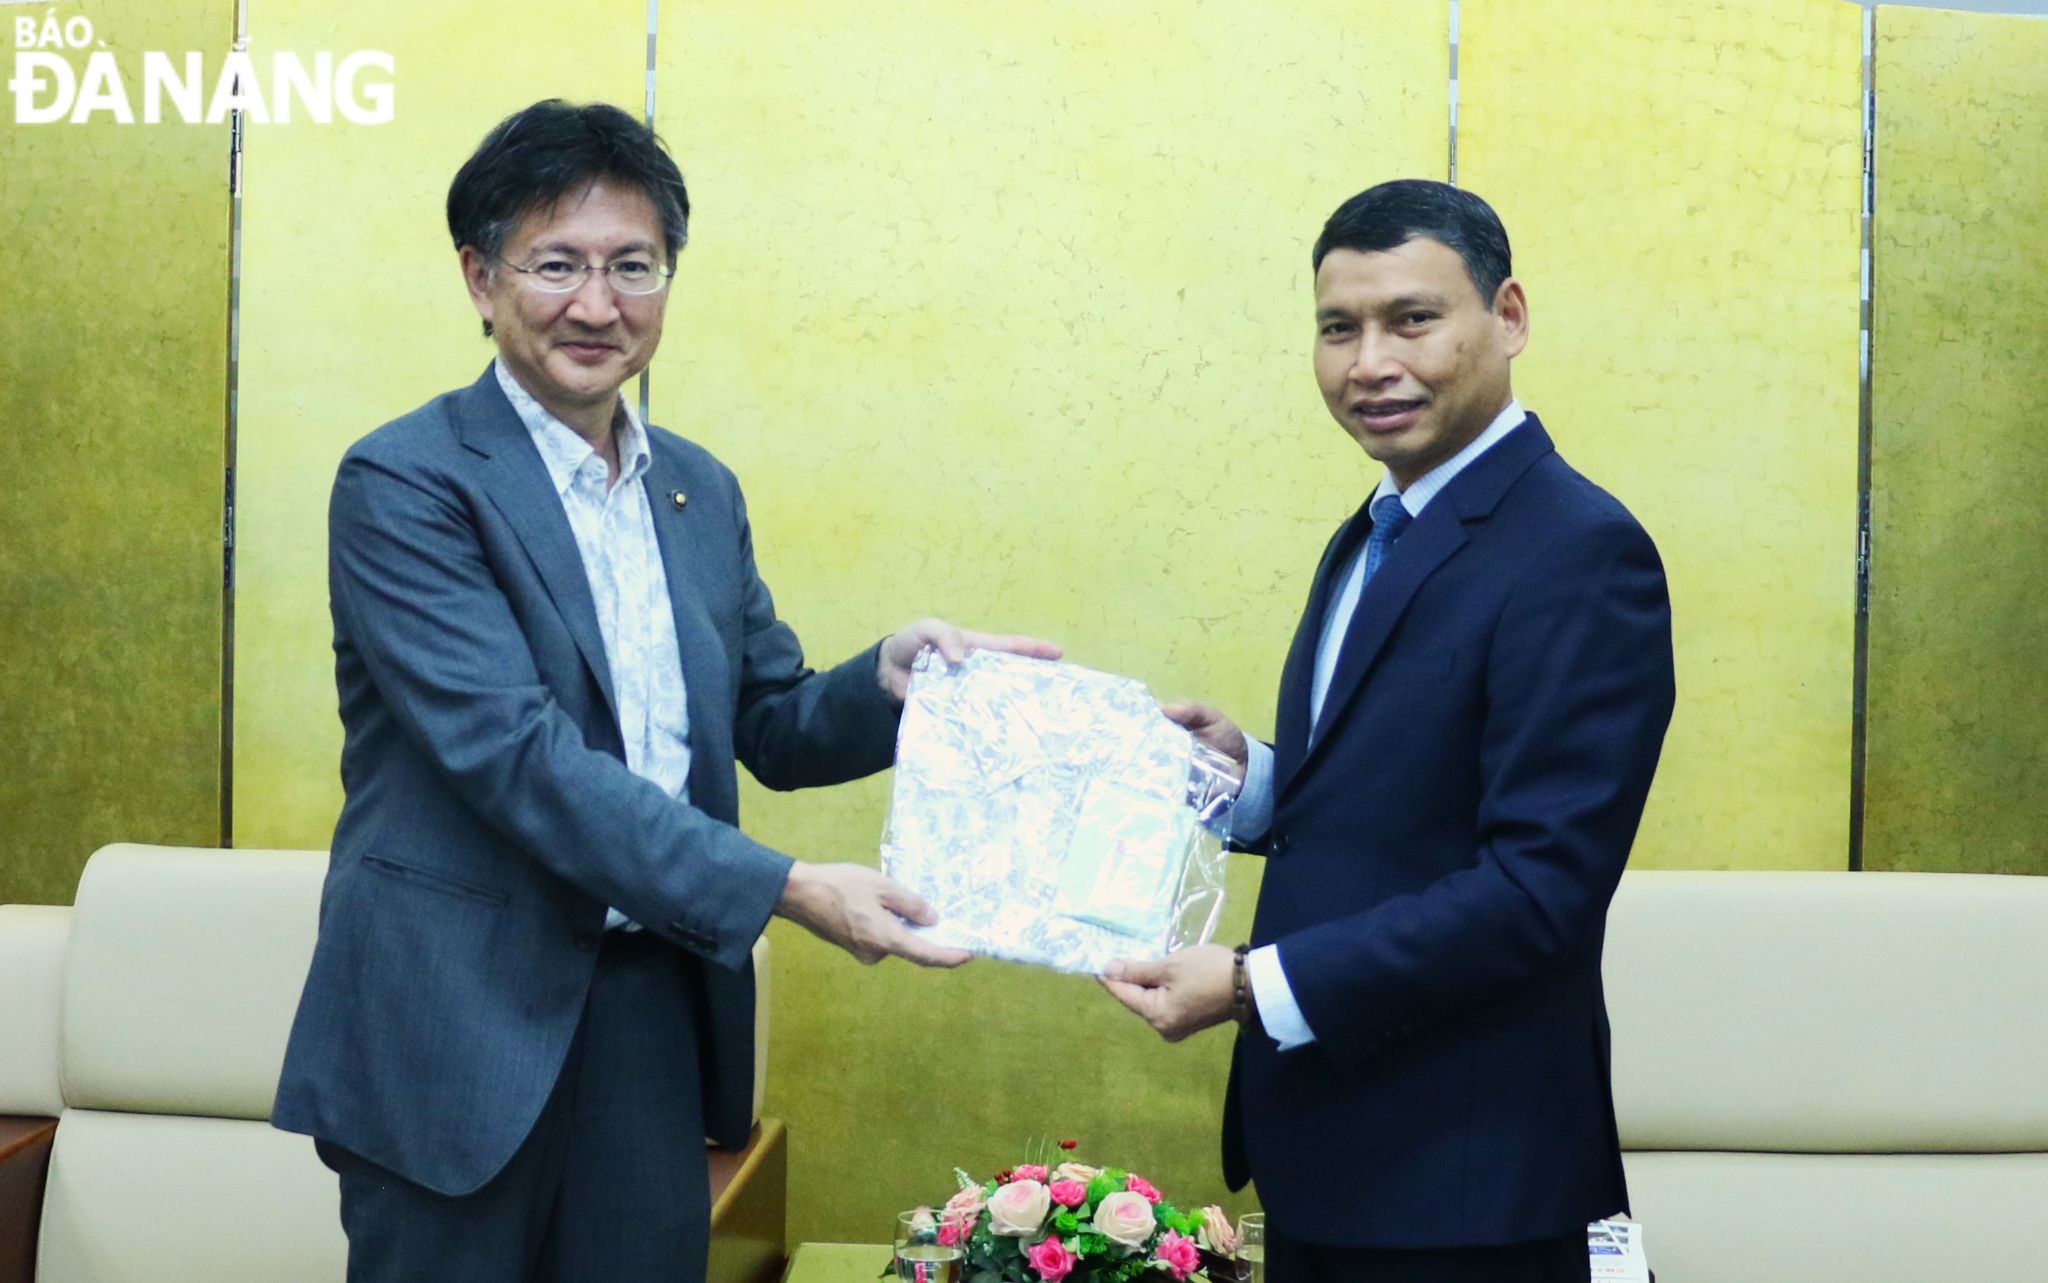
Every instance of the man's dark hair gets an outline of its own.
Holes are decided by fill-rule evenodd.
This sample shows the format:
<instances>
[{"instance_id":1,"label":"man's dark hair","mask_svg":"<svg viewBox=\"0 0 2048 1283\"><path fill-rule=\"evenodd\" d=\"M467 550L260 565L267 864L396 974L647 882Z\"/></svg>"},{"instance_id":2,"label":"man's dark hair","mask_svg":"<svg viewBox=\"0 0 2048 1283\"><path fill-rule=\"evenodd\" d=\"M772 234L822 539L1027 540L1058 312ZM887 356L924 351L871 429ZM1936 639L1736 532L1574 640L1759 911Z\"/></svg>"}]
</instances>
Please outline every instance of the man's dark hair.
<instances>
[{"instance_id":1,"label":"man's dark hair","mask_svg":"<svg viewBox=\"0 0 2048 1283\"><path fill-rule=\"evenodd\" d=\"M1312 251L1312 268L1318 270L1327 253L1340 248L1369 253L1390 251L1418 236L1436 240L1457 253L1482 300L1490 310L1500 285L1513 274L1508 236L1495 211L1479 196L1437 181L1399 180L1377 185L1345 201L1328 219Z\"/></svg>"},{"instance_id":2,"label":"man's dark hair","mask_svg":"<svg viewBox=\"0 0 2048 1283\"><path fill-rule=\"evenodd\" d=\"M643 192L654 206L661 225L668 259L672 264L687 240L688 198L682 176L653 129L618 108L602 103L576 105L550 98L514 113L495 126L457 173L448 193L446 215L455 247L472 246L488 258L497 259L508 236L523 218L603 179ZM485 321L484 334L490 335L493 327Z\"/></svg>"}]
</instances>

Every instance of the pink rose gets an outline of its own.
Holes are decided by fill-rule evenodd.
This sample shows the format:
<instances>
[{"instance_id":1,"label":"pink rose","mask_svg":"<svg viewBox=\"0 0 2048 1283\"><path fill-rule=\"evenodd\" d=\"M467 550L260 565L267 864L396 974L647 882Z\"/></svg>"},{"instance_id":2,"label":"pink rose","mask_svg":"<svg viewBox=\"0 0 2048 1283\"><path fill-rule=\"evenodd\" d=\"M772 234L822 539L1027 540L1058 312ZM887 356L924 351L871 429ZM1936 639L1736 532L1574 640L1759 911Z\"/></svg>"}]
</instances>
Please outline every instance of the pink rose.
<instances>
[{"instance_id":1,"label":"pink rose","mask_svg":"<svg viewBox=\"0 0 2048 1283\"><path fill-rule=\"evenodd\" d=\"M1162 1201L1163 1196L1160 1191L1143 1178L1134 1174L1128 1177L1126 1187L1130 1192L1139 1194L1152 1204L1157 1204Z\"/></svg>"},{"instance_id":2,"label":"pink rose","mask_svg":"<svg viewBox=\"0 0 2048 1283\"><path fill-rule=\"evenodd\" d=\"M1095 1166L1070 1161L1061 1163L1051 1174L1054 1179L1063 1180L1073 1180L1085 1185L1094 1180L1102 1170Z\"/></svg>"},{"instance_id":3,"label":"pink rose","mask_svg":"<svg viewBox=\"0 0 2048 1283\"><path fill-rule=\"evenodd\" d=\"M999 1236L1020 1238L1034 1236L1051 1208L1048 1187L1035 1179L1014 1180L998 1188L987 1202L991 1233Z\"/></svg>"},{"instance_id":4,"label":"pink rose","mask_svg":"<svg viewBox=\"0 0 2048 1283\"><path fill-rule=\"evenodd\" d=\"M978 1185L958 1191L939 1212L942 1223L939 1231L941 1244L951 1246L965 1244L971 1236L975 1223L986 1206L986 1195Z\"/></svg>"},{"instance_id":5,"label":"pink rose","mask_svg":"<svg viewBox=\"0 0 2048 1283\"><path fill-rule=\"evenodd\" d=\"M1107 1194L1097 1206L1092 1221L1093 1230L1129 1252L1141 1250L1155 1228L1155 1215L1151 1203L1136 1191L1119 1191Z\"/></svg>"},{"instance_id":6,"label":"pink rose","mask_svg":"<svg viewBox=\"0 0 2048 1283\"><path fill-rule=\"evenodd\" d=\"M1195 1242L1176 1231L1169 1230L1162 1238L1153 1255L1154 1262L1163 1265L1172 1273L1175 1280L1183 1280L1200 1266L1200 1259Z\"/></svg>"},{"instance_id":7,"label":"pink rose","mask_svg":"<svg viewBox=\"0 0 2048 1283\"><path fill-rule=\"evenodd\" d=\"M1052 1202L1062 1207L1071 1208L1079 1206L1086 1201L1087 1193L1086 1186L1080 1182L1068 1179L1054 1180L1048 1189Z\"/></svg>"},{"instance_id":8,"label":"pink rose","mask_svg":"<svg viewBox=\"0 0 2048 1283\"><path fill-rule=\"evenodd\" d=\"M1234 1257L1240 1245L1240 1236L1221 1207L1210 1205L1202 1209L1202 1222L1197 1231L1198 1244L1221 1256Z\"/></svg>"},{"instance_id":9,"label":"pink rose","mask_svg":"<svg viewBox=\"0 0 2048 1283\"><path fill-rule=\"evenodd\" d=\"M1023 1164L1013 1168L1012 1177L1016 1180L1032 1180L1043 1182L1048 1179L1048 1169L1042 1165L1030 1164Z\"/></svg>"},{"instance_id":10,"label":"pink rose","mask_svg":"<svg viewBox=\"0 0 2048 1283\"><path fill-rule=\"evenodd\" d=\"M1056 1234L1026 1250L1026 1257L1029 1264L1046 1283L1057 1283L1073 1270L1079 1259L1077 1254L1063 1244Z\"/></svg>"}]
</instances>

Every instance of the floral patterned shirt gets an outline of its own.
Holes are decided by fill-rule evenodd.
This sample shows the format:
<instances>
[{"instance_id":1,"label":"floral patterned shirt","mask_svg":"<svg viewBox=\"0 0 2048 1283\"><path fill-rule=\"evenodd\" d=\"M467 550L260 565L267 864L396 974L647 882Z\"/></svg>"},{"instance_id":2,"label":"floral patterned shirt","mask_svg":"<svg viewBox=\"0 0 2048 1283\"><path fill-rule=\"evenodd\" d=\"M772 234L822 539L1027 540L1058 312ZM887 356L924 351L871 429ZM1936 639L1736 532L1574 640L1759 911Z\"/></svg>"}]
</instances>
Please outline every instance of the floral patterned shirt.
<instances>
[{"instance_id":1,"label":"floral patterned shirt","mask_svg":"<svg viewBox=\"0 0 2048 1283\"><path fill-rule=\"evenodd\" d=\"M686 694L670 593L643 478L651 462L646 431L622 397L615 420L622 476L617 485L608 485L609 468L601 454L545 408L513 378L501 360L494 365L499 384L533 440L562 501L588 580L612 682L627 768L684 801L690 764ZM606 925L616 927L628 921L614 909Z\"/></svg>"}]
</instances>

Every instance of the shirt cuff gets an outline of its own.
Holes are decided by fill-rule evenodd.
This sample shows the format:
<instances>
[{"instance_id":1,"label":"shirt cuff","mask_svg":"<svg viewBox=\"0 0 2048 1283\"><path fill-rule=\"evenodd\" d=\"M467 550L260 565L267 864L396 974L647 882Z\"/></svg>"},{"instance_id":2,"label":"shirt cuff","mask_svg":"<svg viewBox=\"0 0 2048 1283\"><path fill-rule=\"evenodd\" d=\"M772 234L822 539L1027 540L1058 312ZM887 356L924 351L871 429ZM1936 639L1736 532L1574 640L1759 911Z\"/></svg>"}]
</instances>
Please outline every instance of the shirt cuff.
<instances>
[{"instance_id":1,"label":"shirt cuff","mask_svg":"<svg viewBox=\"0 0 2048 1283\"><path fill-rule=\"evenodd\" d=\"M1282 1051L1314 1043L1315 1036L1302 1014L1293 994L1280 960L1277 945L1268 945L1251 950L1246 957L1247 976L1256 1000L1260 1022Z\"/></svg>"},{"instance_id":2,"label":"shirt cuff","mask_svg":"<svg viewBox=\"0 0 2048 1283\"><path fill-rule=\"evenodd\" d=\"M1241 844L1249 843L1265 834L1271 827L1273 807L1272 783L1274 754L1271 747L1259 740L1247 737L1248 757L1245 778L1228 814L1229 833L1232 841Z\"/></svg>"}]
</instances>

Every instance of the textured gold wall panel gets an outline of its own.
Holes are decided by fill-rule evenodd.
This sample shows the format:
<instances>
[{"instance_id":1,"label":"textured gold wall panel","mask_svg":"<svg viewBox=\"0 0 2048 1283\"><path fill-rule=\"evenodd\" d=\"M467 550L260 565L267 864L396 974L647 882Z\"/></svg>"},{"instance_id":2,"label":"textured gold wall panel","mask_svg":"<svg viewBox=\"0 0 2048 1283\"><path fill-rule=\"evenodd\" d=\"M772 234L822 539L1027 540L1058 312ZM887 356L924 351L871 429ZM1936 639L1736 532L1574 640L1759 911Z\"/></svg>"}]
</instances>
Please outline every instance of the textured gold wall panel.
<instances>
[{"instance_id":1,"label":"textured gold wall panel","mask_svg":"<svg viewBox=\"0 0 2048 1283\"><path fill-rule=\"evenodd\" d=\"M1871 869L2048 873L2048 594L2043 584L2048 555L2048 463L2041 424L2048 387L2048 253L2042 238L2048 178L2048 21L1886 6L1878 14L1872 486L1873 559L1869 654L1865 859Z\"/></svg>"},{"instance_id":2,"label":"textured gold wall panel","mask_svg":"<svg viewBox=\"0 0 2048 1283\"><path fill-rule=\"evenodd\" d=\"M1859 10L1838 0L1731 0L1675 5L1609 0L1464 0L1459 181L1494 202L1508 228L1532 304L1533 342L1516 367L1517 394L1549 424L1564 456L1627 503L1656 538L1668 566L1673 602L1679 702L1635 857L1638 867L1839 868L1847 864L1857 495L1860 101Z\"/></svg>"},{"instance_id":3,"label":"textured gold wall panel","mask_svg":"<svg viewBox=\"0 0 2048 1283\"><path fill-rule=\"evenodd\" d=\"M395 57L395 119L379 126L297 123L252 127L246 151L236 630L234 826L239 845L325 847L341 802L338 768L340 742L326 596L325 512L339 456L356 438L441 392L473 381L494 354L467 299L443 215L447 188L459 166L498 119L540 98L604 99L640 115L644 99L646 7L634 0L603 0L570 10L536 2L427 4L378 0L338 7L306 0L266 0L252 9L249 34L254 52L380 49Z\"/></svg>"},{"instance_id":4,"label":"textured gold wall panel","mask_svg":"<svg viewBox=\"0 0 2048 1283\"><path fill-rule=\"evenodd\" d=\"M1445 7L1397 0L1111 5L944 0L908 14L876 3L705 0L663 7L657 122L677 149L696 210L653 383L655 418L712 447L745 482L763 570L816 661L832 661L924 612L1053 636L1080 662L1145 678L1161 696L1204 695L1269 734L1280 665L1322 543L1377 476L1324 411L1311 374L1310 243L1336 204L1375 180L1446 172ZM953 974L863 969L781 926L769 1109L792 1120L792 1237L876 1241L899 1208L949 1192L953 1164L992 1171L1034 1137L1076 1135L1087 1158L1133 1165L1185 1199L1221 1196L1216 1128L1229 1040L1219 1032L1171 1049L1085 980L985 962ZM799 856L873 859L887 794L887 779L822 794L747 797L749 829ZM1245 933L1258 870L1249 859L1235 872L1227 937Z\"/></svg>"},{"instance_id":5,"label":"textured gold wall panel","mask_svg":"<svg viewBox=\"0 0 2048 1283\"><path fill-rule=\"evenodd\" d=\"M17 124L12 93L0 99L0 244L13 271L0 323L0 593L0 901L69 902L86 856L110 840L210 844L219 838L223 504L226 420L229 203L227 126L119 124L103 111L84 123ZM16 18L91 21L92 46L58 51L77 75L102 42L139 98L141 52L200 50L215 67L232 37L232 3L220 0L165 6L130 0L97 0L96 4L0 9L0 55L13 75Z\"/></svg>"}]
</instances>

